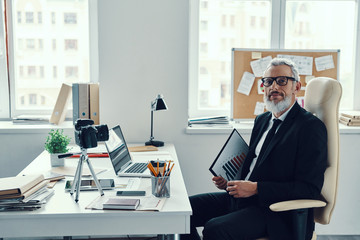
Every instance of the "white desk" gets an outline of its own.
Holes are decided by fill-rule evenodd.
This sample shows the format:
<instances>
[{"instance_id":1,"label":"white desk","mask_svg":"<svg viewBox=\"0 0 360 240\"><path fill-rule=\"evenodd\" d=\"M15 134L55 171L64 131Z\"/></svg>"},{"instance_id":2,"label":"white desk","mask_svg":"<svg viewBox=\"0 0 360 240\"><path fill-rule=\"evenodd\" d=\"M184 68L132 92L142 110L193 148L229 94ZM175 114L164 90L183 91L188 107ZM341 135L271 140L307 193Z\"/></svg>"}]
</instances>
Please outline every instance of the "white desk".
<instances>
[{"instance_id":1,"label":"white desk","mask_svg":"<svg viewBox=\"0 0 360 240\"><path fill-rule=\"evenodd\" d=\"M190 233L190 216L192 212L176 153L175 148L172 144L167 144L158 150L169 152L176 164L171 175L170 183L171 197L167 199L163 208L160 212L127 211L107 210L89 210L84 208L99 195L99 191L81 191L78 204L74 202L75 194L71 197L70 193L64 191L65 180L63 180L57 183L54 188L56 192L41 209L34 211L26 212L6 212L0 213L0 238L11 237L82 236L106 236L146 234L165 234ZM49 156L47 152L43 152L19 174L28 174L32 173L45 172L51 169ZM109 170L97 175L98 178L114 178L116 177L108 158L91 158L90 160L94 168L105 168ZM78 159L75 158L65 159L65 166L77 166ZM117 190L104 190L105 195L115 195ZM156 152L147 152L152 155L156 160ZM151 181L144 178L140 181ZM67 179L73 179L73 177L67 177Z\"/></svg>"}]
</instances>

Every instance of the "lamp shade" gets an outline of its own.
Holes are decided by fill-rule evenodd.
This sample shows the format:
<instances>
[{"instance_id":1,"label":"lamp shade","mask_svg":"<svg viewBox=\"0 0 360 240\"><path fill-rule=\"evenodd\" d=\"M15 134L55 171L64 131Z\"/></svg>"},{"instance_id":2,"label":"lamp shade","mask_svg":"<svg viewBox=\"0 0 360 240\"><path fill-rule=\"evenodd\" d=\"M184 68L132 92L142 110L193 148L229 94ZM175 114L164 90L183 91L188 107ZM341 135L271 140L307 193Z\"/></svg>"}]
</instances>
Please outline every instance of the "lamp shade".
<instances>
[{"instance_id":1,"label":"lamp shade","mask_svg":"<svg viewBox=\"0 0 360 240\"><path fill-rule=\"evenodd\" d=\"M167 110L167 106L164 100L163 101L163 96L160 94L159 93L157 97L152 103L152 111Z\"/></svg>"}]
</instances>

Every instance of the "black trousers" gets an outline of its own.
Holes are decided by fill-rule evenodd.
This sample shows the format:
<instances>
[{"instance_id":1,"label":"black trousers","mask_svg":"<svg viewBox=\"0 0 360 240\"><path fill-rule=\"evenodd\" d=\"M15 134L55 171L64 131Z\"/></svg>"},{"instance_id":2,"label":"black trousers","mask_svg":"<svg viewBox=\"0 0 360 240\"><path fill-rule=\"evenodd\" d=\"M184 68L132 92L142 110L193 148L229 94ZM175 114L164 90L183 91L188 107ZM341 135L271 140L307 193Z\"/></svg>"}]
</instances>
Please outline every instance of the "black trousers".
<instances>
[{"instance_id":1,"label":"black trousers","mask_svg":"<svg viewBox=\"0 0 360 240\"><path fill-rule=\"evenodd\" d=\"M200 237L197 232L196 227L203 226L203 240L231 240L254 239L266 236L266 220L264 210L256 204L257 201L252 198L237 199L224 192L218 192L216 193L210 193L191 196L190 201L192 207L193 213L191 217L191 233L186 235L181 235L181 240L200 240Z\"/></svg>"}]
</instances>

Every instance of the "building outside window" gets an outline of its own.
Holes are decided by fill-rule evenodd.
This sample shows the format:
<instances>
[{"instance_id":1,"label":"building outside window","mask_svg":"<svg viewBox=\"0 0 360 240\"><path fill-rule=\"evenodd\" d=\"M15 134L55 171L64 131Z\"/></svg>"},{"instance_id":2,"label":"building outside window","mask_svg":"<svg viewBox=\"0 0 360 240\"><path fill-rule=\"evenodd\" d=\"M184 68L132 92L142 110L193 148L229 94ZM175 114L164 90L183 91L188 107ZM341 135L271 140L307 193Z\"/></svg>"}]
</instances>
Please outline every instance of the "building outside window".
<instances>
[{"instance_id":1,"label":"building outside window","mask_svg":"<svg viewBox=\"0 0 360 240\"><path fill-rule=\"evenodd\" d=\"M189 117L225 114L230 116L231 100L231 67L224 67L232 65L232 48L293 49L307 49L311 50L318 49L340 49L340 74L339 78L345 92L352 93L343 95L341 103L341 108L353 109L355 103L360 108L360 97L354 102L355 91L359 93L360 89L354 91L355 86L360 88L360 77L353 76L356 71L354 63L360 61L360 55L356 56L356 44L360 44L360 39L355 38L360 35L360 31L356 29L357 19L357 0L344 1L338 0L325 1L275 0L252 1L222 0L215 1L195 0L190 2L190 28L195 30L195 35L190 34L189 75ZM207 21L209 26L217 26L219 27L203 29L201 21ZM203 68L209 69L206 76L200 73ZM355 85L356 78L359 83ZM197 3L199 7L194 7ZM237 27L232 27L233 23Z\"/></svg>"},{"instance_id":2,"label":"building outside window","mask_svg":"<svg viewBox=\"0 0 360 240\"><path fill-rule=\"evenodd\" d=\"M9 45L0 44L0 53L7 51L8 58L4 63L0 57L0 118L7 118L23 114L51 114L60 88L63 82L70 84L74 82L90 82L90 41L89 36L97 36L90 34L89 0L78 1L44 0L29 1L7 0L6 12L3 8L4 4L0 4L0 41L4 43L5 24L1 19L7 19L8 25ZM4 103L5 99L10 99L11 112ZM56 16L64 16L64 21L56 21ZM68 54L65 50L75 50ZM81 27L76 23L81 20ZM59 73L58 69L65 69ZM65 27L70 24L71 28Z\"/></svg>"}]
</instances>

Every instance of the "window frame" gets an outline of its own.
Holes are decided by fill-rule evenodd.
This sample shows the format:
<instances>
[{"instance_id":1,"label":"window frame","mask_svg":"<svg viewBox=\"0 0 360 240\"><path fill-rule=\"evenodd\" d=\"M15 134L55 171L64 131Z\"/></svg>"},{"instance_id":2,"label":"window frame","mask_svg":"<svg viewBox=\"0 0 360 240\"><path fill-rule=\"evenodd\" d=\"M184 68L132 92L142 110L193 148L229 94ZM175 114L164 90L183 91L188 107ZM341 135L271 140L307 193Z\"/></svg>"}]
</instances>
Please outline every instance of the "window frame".
<instances>
[{"instance_id":1,"label":"window frame","mask_svg":"<svg viewBox=\"0 0 360 240\"><path fill-rule=\"evenodd\" d=\"M200 0L190 0L189 29L189 70L188 77L189 81L188 88L189 99L188 104L188 117L195 117L215 115L222 115L231 116L231 109L198 109L198 103L199 93L198 89L199 57L199 50L200 45L199 40L200 28L199 24L200 8ZM285 37L285 26L286 4L287 0L269 0L271 7L271 33L270 48L275 49L284 49ZM360 65L360 15L359 17L360 9L360 0L354 0L356 5L357 12L355 21L356 29L357 29L355 43L355 66ZM360 91L360 68L355 67L354 86L353 94L354 94L353 107L356 111L360 109L360 94L356 94ZM233 69L231 71L233 74Z\"/></svg>"},{"instance_id":2,"label":"window frame","mask_svg":"<svg viewBox=\"0 0 360 240\"><path fill-rule=\"evenodd\" d=\"M15 94L15 71L13 63L14 61L14 47L13 36L10 30L8 32L8 43L7 47L9 66L4 68L9 70L6 72L0 71L0 82L1 86L6 86L6 88L0 87L0 101L5 104L3 108L0 104L0 120L9 120L16 115L29 114L49 115L52 113L52 109L48 110L33 109L23 110L15 109L15 101L16 103ZM98 82L99 77L98 44L98 22L97 18L98 0L88 0L89 22L89 70L90 82ZM17 12L14 16L11 10L12 10L13 4L12 0L5 0L5 4L7 17L7 29L13 29L13 20L17 20ZM5 26L3 19L0 19L0 39L2 43L5 36L2 26ZM2 59L0 57L0 69L3 69ZM69 110L67 117L69 119L72 115ZM1 17L4 17L2 6L1 7ZM0 42L0 52L2 47ZM7 62L5 58L5 64ZM50 17L52 13L50 12Z\"/></svg>"},{"instance_id":3,"label":"window frame","mask_svg":"<svg viewBox=\"0 0 360 240\"><path fill-rule=\"evenodd\" d=\"M5 87L0 87L0 118L9 118L10 116L10 112L9 91L8 73L7 62L6 55L7 57L7 51L5 43L5 26L4 13L3 15L5 5L4 5L4 1L0 2L0 70L1 68L0 75L0 85Z\"/></svg>"}]
</instances>

